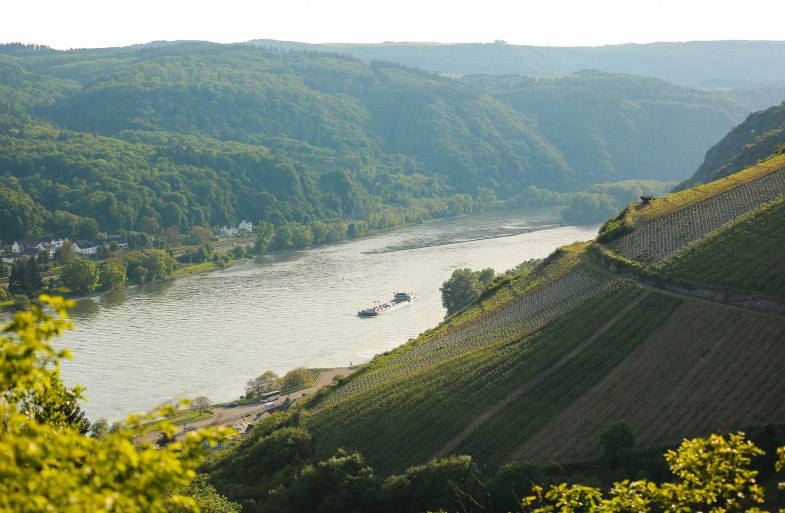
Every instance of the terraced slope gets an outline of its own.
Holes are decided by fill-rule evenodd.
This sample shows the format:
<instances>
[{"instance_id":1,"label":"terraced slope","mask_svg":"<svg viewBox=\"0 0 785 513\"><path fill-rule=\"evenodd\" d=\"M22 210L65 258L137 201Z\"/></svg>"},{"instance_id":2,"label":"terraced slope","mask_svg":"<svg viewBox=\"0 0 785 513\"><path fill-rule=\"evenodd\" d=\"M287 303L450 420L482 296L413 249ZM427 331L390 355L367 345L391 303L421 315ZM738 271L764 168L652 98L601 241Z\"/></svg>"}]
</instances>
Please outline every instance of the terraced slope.
<instances>
[{"instance_id":1,"label":"terraced slope","mask_svg":"<svg viewBox=\"0 0 785 513\"><path fill-rule=\"evenodd\" d=\"M684 247L665 260L656 264L655 269L665 275L700 286L718 287L740 291L752 291L758 295L785 303L785 236L785 195L780 198L740 217L712 232L702 239Z\"/></svg>"},{"instance_id":2,"label":"terraced slope","mask_svg":"<svg viewBox=\"0 0 785 513\"><path fill-rule=\"evenodd\" d=\"M451 441L469 439L458 448L479 446L476 438L459 436L474 425L483 433L480 440L502 447L502 439L511 438L509 443L518 444L572 400L574 394L598 381L628 350L636 345L637 338L624 336L620 347L609 348L610 355L585 342L592 334L609 332L608 323L622 322L616 314L638 298L642 288L619 279L587 301L530 334L506 339L405 375L384 385L370 388L342 401L308 413L305 424L315 438L318 457L328 457L341 447L360 450L370 464L384 472L400 471L413 464L427 462L442 446L452 453ZM486 431L478 419L498 402L512 396L514 401L494 414L492 423L506 426L503 432ZM559 397L546 393L551 405L542 409L543 389L564 391L566 386L574 390ZM487 463L500 463L500 454L484 454ZM662 312L679 302L669 298L663 303ZM559 362L570 362L557 373L552 371ZM521 396L521 386L532 389ZM656 323L657 316L651 316L651 322Z\"/></svg>"},{"instance_id":3,"label":"terraced slope","mask_svg":"<svg viewBox=\"0 0 785 513\"><path fill-rule=\"evenodd\" d=\"M378 358L369 366L352 376L345 385L339 388L323 400L320 407L325 407L372 388L377 387L461 355L506 339L522 336L602 291L611 281L605 276L587 271L579 262L576 250L565 252L521 280L515 280L505 287L500 288L473 307L462 312L430 333L384 358Z\"/></svg>"},{"instance_id":4,"label":"terraced slope","mask_svg":"<svg viewBox=\"0 0 785 513\"><path fill-rule=\"evenodd\" d=\"M651 329L641 326L646 339L596 384L557 414L509 455L509 459L542 461L582 459L597 456L600 452L598 435L609 423L623 418L631 423L639 447L653 447L676 443L685 437L702 436L718 431L728 432L754 425L785 422L785 374L781 371L785 360L785 318L690 299L685 301L665 321ZM642 316L646 313L640 310L635 316Z\"/></svg>"},{"instance_id":5,"label":"terraced slope","mask_svg":"<svg viewBox=\"0 0 785 513\"><path fill-rule=\"evenodd\" d=\"M710 184L681 192L653 201L651 205L640 207L634 212L634 230L608 246L613 250L624 257L645 263L654 263L669 257L679 249L702 238L712 231L748 212L776 199L785 193L785 154L744 171Z\"/></svg>"},{"instance_id":6,"label":"terraced slope","mask_svg":"<svg viewBox=\"0 0 785 513\"><path fill-rule=\"evenodd\" d=\"M339 449L360 452L379 480L405 472L407 468L454 455L470 455L487 476L502 479L529 466L504 466L511 462L543 464L576 462L601 456L600 434L619 418L631 424L638 448L660 448L689 438L785 421L785 307L765 313L723 303L729 286L751 295L753 300L783 307L785 291L785 157L777 158L716 183L664 198L648 207L624 212L624 221L633 223L633 231L610 243L611 253L597 244L579 244L557 251L531 273L497 283L481 300L400 348L380 356L346 380L303 402L301 409L259 427L245 445L238 447L237 465L227 456L221 471L239 476L234 482L223 476L222 490L239 500L252 498L261 504L286 490L284 484L342 459ZM407 488L424 474L442 474L452 458L390 479ZM682 283L690 280L716 289L693 289ZM646 247L647 252L633 251L635 243ZM271 445L263 446L260 436L266 436Z\"/></svg>"}]
</instances>

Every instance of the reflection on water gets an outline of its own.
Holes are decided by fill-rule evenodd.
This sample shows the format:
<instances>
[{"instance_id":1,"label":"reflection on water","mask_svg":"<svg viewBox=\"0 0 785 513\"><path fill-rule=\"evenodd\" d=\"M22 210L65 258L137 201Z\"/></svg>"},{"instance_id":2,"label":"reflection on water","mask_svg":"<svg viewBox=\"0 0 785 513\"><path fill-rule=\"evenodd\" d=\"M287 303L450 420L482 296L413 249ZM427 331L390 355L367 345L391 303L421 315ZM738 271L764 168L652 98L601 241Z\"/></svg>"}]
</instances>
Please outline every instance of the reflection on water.
<instances>
[{"instance_id":1,"label":"reflection on water","mask_svg":"<svg viewBox=\"0 0 785 513\"><path fill-rule=\"evenodd\" d=\"M98 313L100 309L98 302L99 298L88 298L90 299L79 300L71 310L71 315L77 318L84 319L92 316Z\"/></svg>"},{"instance_id":2,"label":"reflection on water","mask_svg":"<svg viewBox=\"0 0 785 513\"><path fill-rule=\"evenodd\" d=\"M117 290L105 294L101 297L100 304L101 306L106 308L121 304L126 301L127 295L125 290Z\"/></svg>"},{"instance_id":3,"label":"reflection on water","mask_svg":"<svg viewBox=\"0 0 785 513\"><path fill-rule=\"evenodd\" d=\"M113 420L177 397L206 395L216 402L240 396L247 380L269 369L281 373L298 366L327 367L361 363L396 346L438 323L444 317L439 288L456 267L508 269L527 259L544 257L558 246L594 237L597 227L564 227L539 229L556 223L559 213L554 208L523 212L508 212L425 223L355 241L304 251L270 254L257 261L247 261L225 270L129 289L82 302L73 313L76 331L65 336L63 343L73 349L74 360L63 364L65 382L86 385L86 410L92 419L103 415ZM372 319L359 319L356 312L391 297L396 290L414 291L418 299L411 305Z\"/></svg>"}]
</instances>

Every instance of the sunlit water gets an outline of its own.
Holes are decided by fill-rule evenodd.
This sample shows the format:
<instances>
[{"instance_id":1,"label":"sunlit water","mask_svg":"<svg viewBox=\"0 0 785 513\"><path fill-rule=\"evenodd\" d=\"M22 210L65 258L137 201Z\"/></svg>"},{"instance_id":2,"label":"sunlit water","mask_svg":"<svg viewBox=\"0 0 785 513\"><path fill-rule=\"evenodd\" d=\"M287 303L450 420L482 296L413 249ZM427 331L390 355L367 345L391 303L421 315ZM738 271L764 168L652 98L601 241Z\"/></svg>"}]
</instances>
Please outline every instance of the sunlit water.
<instances>
[{"instance_id":1,"label":"sunlit water","mask_svg":"<svg viewBox=\"0 0 785 513\"><path fill-rule=\"evenodd\" d=\"M501 272L525 260L543 257L560 245L595 237L597 227L558 227L558 210L552 209L497 213L426 223L350 242L315 249L268 255L263 262L247 261L225 270L127 290L80 302L73 313L76 329L61 339L64 345L73 348L74 360L63 364L64 382L85 385L88 402L83 406L91 419L103 416L113 420L176 398L206 395L214 401L230 400L242 394L247 380L269 369L281 373L296 367L331 367L362 363L437 324L444 317L439 288L456 267L493 268ZM395 291L413 291L417 299L411 304L375 318L359 318L356 311L390 299Z\"/></svg>"}]
</instances>

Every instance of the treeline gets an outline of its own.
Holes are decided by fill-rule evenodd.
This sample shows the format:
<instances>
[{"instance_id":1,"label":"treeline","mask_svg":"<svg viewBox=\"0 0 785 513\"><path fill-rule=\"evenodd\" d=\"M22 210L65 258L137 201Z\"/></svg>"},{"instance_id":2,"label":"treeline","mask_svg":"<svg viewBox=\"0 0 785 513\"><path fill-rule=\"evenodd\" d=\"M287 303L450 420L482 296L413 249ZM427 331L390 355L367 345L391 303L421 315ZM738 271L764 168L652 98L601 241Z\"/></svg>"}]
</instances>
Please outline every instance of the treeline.
<instances>
[{"instance_id":1,"label":"treeline","mask_svg":"<svg viewBox=\"0 0 785 513\"><path fill-rule=\"evenodd\" d=\"M59 278L50 278L44 281L42 272L50 265L47 258L42 258L45 251L37 258L26 256L17 258L12 265L0 263L0 277L8 277L7 288L0 287L0 302L13 298L18 309L24 309L42 292L58 294L68 293L81 295L98 290L107 291L122 288L128 283L141 284L169 279L180 265L168 250L154 249L128 251L119 249L110 254L107 259L97 262L88 258L78 258L67 250L69 241L62 247L66 249L57 260L62 266Z\"/></svg>"},{"instance_id":2,"label":"treeline","mask_svg":"<svg viewBox=\"0 0 785 513\"><path fill-rule=\"evenodd\" d=\"M685 90L653 80L606 74L584 75L552 85L516 79L513 96L501 93L504 83L449 79L432 73L386 63L367 64L337 55L274 51L239 45L184 43L153 47L59 52L41 48L8 46L0 52L0 241L53 233L76 238L127 230L157 235L170 226L186 233L194 227L233 224L246 219L274 224L360 222L372 229L428 218L475 211L497 201L518 205L552 204L560 195L617 177L644 176L662 168L659 154L681 160L688 153L701 155L714 133L733 123L729 112L738 106L722 98ZM657 115L631 117L625 91L634 91L635 104L649 113L647 101L657 99ZM595 111L597 95L610 98L603 104L614 113L588 127L585 120ZM600 141L611 160L594 158L592 143ZM666 137L677 123L684 126L676 143ZM560 115L546 119L552 102L560 106ZM619 129L631 119L637 130ZM625 159L613 157L624 149Z\"/></svg>"},{"instance_id":3,"label":"treeline","mask_svg":"<svg viewBox=\"0 0 785 513\"><path fill-rule=\"evenodd\" d=\"M620 182L597 184L583 191L570 195L567 208L562 213L562 220L569 224L587 224L598 223L617 215L619 211L632 202L640 201L640 197L644 195L656 197L665 196L673 187L676 182L664 182L652 180L628 180Z\"/></svg>"}]
</instances>

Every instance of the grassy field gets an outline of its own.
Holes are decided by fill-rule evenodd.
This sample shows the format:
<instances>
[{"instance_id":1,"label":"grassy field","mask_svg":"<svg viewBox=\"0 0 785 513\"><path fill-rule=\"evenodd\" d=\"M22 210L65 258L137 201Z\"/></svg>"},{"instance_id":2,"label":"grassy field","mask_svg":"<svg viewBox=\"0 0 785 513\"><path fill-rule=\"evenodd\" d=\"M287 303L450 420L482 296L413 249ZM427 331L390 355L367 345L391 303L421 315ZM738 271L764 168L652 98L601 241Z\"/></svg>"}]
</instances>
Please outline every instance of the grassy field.
<instances>
[{"instance_id":1,"label":"grassy field","mask_svg":"<svg viewBox=\"0 0 785 513\"><path fill-rule=\"evenodd\" d=\"M742 216L735 221L709 233L706 237L687 246L668 259L656 265L655 269L664 274L699 285L746 291L785 302L785 195L772 203Z\"/></svg>"},{"instance_id":2,"label":"grassy field","mask_svg":"<svg viewBox=\"0 0 785 513\"><path fill-rule=\"evenodd\" d=\"M173 272L172 275L173 278L181 277L210 271L218 268L213 260L201 263L181 267Z\"/></svg>"}]
</instances>

